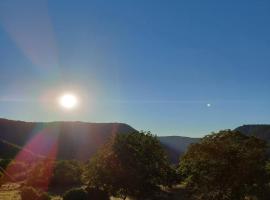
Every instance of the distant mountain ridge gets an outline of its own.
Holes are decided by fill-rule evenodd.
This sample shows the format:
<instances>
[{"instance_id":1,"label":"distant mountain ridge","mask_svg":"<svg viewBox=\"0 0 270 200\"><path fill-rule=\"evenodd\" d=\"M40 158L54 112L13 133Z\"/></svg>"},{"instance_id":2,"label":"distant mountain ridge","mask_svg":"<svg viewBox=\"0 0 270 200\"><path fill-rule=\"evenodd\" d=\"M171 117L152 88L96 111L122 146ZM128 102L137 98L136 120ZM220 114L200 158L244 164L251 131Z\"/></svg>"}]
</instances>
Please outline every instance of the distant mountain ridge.
<instances>
[{"instance_id":1,"label":"distant mountain ridge","mask_svg":"<svg viewBox=\"0 0 270 200\"><path fill-rule=\"evenodd\" d=\"M0 118L0 158L13 158L24 147L25 151L36 154L38 156L46 154L46 151L50 145L55 145L57 148L57 159L76 159L84 161L87 160L96 153L99 148L103 145L115 134L137 132L137 130L127 124L121 123L97 123L75 122L29 122L9 120ZM158 138L168 155L170 159L173 163L177 163L179 160L179 156L185 152L190 144L199 142L200 138L194 138L178 136L160 136ZM244 125L234 129L246 135L253 135L270 142L270 125Z\"/></svg>"},{"instance_id":2,"label":"distant mountain ridge","mask_svg":"<svg viewBox=\"0 0 270 200\"><path fill-rule=\"evenodd\" d=\"M51 138L57 138L57 159L70 159L87 160L103 145L107 142L112 135L119 133L125 133L136 132L137 130L127 124L121 123L97 123L75 122L27 122L4 119L0 119L0 158L12 158L24 147L28 151L35 153L38 155L44 155L44 148L51 145ZM176 136L164 136L158 138L172 162L178 162L180 155L184 153L189 144L198 141L198 139ZM38 141L40 136L43 140Z\"/></svg>"},{"instance_id":3,"label":"distant mountain ridge","mask_svg":"<svg viewBox=\"0 0 270 200\"><path fill-rule=\"evenodd\" d=\"M47 152L46 147L52 145L57 145L57 155L58 159L72 159L87 160L113 135L117 133L129 133L137 130L126 124L120 123L96 123L74 122L30 122L16 121L4 119L0 119L0 149L7 149L7 145L2 141L6 141L10 143L21 147L25 147L34 153L42 155ZM11 152L10 148L8 148Z\"/></svg>"},{"instance_id":4,"label":"distant mountain ridge","mask_svg":"<svg viewBox=\"0 0 270 200\"><path fill-rule=\"evenodd\" d=\"M158 138L160 142L164 147L164 148L168 155L170 160L174 163L178 163L180 155L184 154L190 144L199 142L200 139L198 138L194 138L179 136L160 136Z\"/></svg>"},{"instance_id":5,"label":"distant mountain ridge","mask_svg":"<svg viewBox=\"0 0 270 200\"><path fill-rule=\"evenodd\" d=\"M255 136L268 142L270 142L270 125L264 124L255 124L253 125L243 125L235 129L235 130L240 132L248 136Z\"/></svg>"}]
</instances>

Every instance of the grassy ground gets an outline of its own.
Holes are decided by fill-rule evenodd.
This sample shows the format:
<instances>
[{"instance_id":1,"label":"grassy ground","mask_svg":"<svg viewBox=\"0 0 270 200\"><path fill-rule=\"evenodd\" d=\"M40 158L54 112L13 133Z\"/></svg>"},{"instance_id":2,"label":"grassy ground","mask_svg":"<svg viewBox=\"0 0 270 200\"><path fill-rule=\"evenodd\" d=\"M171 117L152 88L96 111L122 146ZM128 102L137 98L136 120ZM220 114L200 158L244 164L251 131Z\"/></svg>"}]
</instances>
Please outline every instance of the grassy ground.
<instances>
[{"instance_id":1,"label":"grassy ground","mask_svg":"<svg viewBox=\"0 0 270 200\"><path fill-rule=\"evenodd\" d=\"M0 187L0 199L3 200L21 200L20 194L18 190L18 189L20 186L19 184L13 183L11 184L5 184Z\"/></svg>"},{"instance_id":2,"label":"grassy ground","mask_svg":"<svg viewBox=\"0 0 270 200\"><path fill-rule=\"evenodd\" d=\"M21 200L20 191L19 192L20 186L20 184L16 183L9 183L2 185L0 188L0 200ZM51 199L53 200L61 200L63 199L59 196L56 196Z\"/></svg>"}]
</instances>

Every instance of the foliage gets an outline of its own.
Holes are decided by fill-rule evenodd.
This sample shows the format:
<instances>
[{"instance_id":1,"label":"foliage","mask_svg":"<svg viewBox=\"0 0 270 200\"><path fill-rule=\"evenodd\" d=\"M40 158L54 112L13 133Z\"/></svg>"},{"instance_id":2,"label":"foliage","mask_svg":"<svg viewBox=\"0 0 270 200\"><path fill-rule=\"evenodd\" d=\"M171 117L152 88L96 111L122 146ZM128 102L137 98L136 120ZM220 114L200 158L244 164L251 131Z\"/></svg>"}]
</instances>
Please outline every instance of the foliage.
<instances>
[{"instance_id":1,"label":"foliage","mask_svg":"<svg viewBox=\"0 0 270 200\"><path fill-rule=\"evenodd\" d=\"M53 167L53 161L52 161L49 159L45 159L39 161L33 165L32 165L30 170L29 168L29 174L26 181L26 184L30 186L42 188L46 189L47 188L50 181L51 176Z\"/></svg>"},{"instance_id":2,"label":"foliage","mask_svg":"<svg viewBox=\"0 0 270 200\"><path fill-rule=\"evenodd\" d=\"M9 173L13 179L14 180L18 181L22 181L26 179L27 175L26 174L28 173L26 173L28 169L27 170L27 166L25 162L17 161L14 160L10 162L7 168L6 168Z\"/></svg>"},{"instance_id":3,"label":"foliage","mask_svg":"<svg viewBox=\"0 0 270 200\"><path fill-rule=\"evenodd\" d=\"M21 199L24 200L49 200L51 199L49 195L48 194L44 192L40 192L34 188L32 187L23 187L21 190Z\"/></svg>"},{"instance_id":4,"label":"foliage","mask_svg":"<svg viewBox=\"0 0 270 200\"><path fill-rule=\"evenodd\" d=\"M63 200L88 200L88 196L86 191L84 189L78 188L75 188L71 189L64 193L63 198Z\"/></svg>"},{"instance_id":5,"label":"foliage","mask_svg":"<svg viewBox=\"0 0 270 200\"><path fill-rule=\"evenodd\" d=\"M110 198L108 193L103 190L101 190L97 188L88 188L87 190L88 196L88 200L97 200L95 199L102 200L109 200Z\"/></svg>"},{"instance_id":6,"label":"foliage","mask_svg":"<svg viewBox=\"0 0 270 200\"><path fill-rule=\"evenodd\" d=\"M159 185L168 184L168 174L171 174L173 169L170 166L167 158L157 138L149 132L148 133L140 132L142 133L134 132L136 133L124 134L118 134L107 144L91 159L87 168L84 179L90 187L96 187L100 189L108 191L110 194L124 198L127 196L131 196L146 199L150 196L153 196L154 192L159 190Z\"/></svg>"},{"instance_id":7,"label":"foliage","mask_svg":"<svg viewBox=\"0 0 270 200\"><path fill-rule=\"evenodd\" d=\"M266 198L265 190L267 181L265 168L266 160L266 143L263 141L254 137L249 137L237 132L226 130L218 133L206 136L199 143L191 145L186 153L180 161L179 171L185 180L188 190L189 188L194 199L208 200L210 199L227 200L240 200L250 195L254 195L261 199Z\"/></svg>"},{"instance_id":8,"label":"foliage","mask_svg":"<svg viewBox=\"0 0 270 200\"><path fill-rule=\"evenodd\" d=\"M51 186L73 186L81 184L81 177L82 169L81 165L78 161L72 160L63 160L55 163L54 169L51 181Z\"/></svg>"},{"instance_id":9,"label":"foliage","mask_svg":"<svg viewBox=\"0 0 270 200\"><path fill-rule=\"evenodd\" d=\"M8 165L12 160L10 159L0 159L0 166L2 169L6 169Z\"/></svg>"},{"instance_id":10,"label":"foliage","mask_svg":"<svg viewBox=\"0 0 270 200\"><path fill-rule=\"evenodd\" d=\"M24 200L34 200L38 199L39 195L38 191L32 187L25 187L21 189L21 199Z\"/></svg>"},{"instance_id":11,"label":"foliage","mask_svg":"<svg viewBox=\"0 0 270 200\"><path fill-rule=\"evenodd\" d=\"M108 193L102 190L95 188L87 188L87 190L80 188L73 188L64 193L63 198L63 200L108 200L110 199Z\"/></svg>"},{"instance_id":12,"label":"foliage","mask_svg":"<svg viewBox=\"0 0 270 200\"><path fill-rule=\"evenodd\" d=\"M27 168L27 166L25 162L8 159L0 159L0 170L2 173L4 172L8 174L8 176L3 176L1 181L4 182L17 181L21 181L25 180L26 176Z\"/></svg>"},{"instance_id":13,"label":"foliage","mask_svg":"<svg viewBox=\"0 0 270 200\"><path fill-rule=\"evenodd\" d=\"M37 200L51 200L51 199L50 195L46 192L41 192L40 196L39 194L39 199Z\"/></svg>"}]
</instances>

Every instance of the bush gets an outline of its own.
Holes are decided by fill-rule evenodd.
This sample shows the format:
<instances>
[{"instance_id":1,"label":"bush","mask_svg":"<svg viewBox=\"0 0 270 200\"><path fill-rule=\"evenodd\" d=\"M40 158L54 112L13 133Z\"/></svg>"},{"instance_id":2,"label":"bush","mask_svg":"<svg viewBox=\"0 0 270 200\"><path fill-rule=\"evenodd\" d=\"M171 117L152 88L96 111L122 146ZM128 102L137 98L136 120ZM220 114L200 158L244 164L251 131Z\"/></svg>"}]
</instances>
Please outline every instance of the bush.
<instances>
[{"instance_id":1,"label":"bush","mask_svg":"<svg viewBox=\"0 0 270 200\"><path fill-rule=\"evenodd\" d=\"M8 165L12 160L10 159L0 159L0 166L2 169L6 169Z\"/></svg>"},{"instance_id":2,"label":"bush","mask_svg":"<svg viewBox=\"0 0 270 200\"><path fill-rule=\"evenodd\" d=\"M88 200L109 200L110 198L109 199L109 194L106 192L102 190L95 188L89 188L87 189L88 195Z\"/></svg>"},{"instance_id":3,"label":"bush","mask_svg":"<svg viewBox=\"0 0 270 200\"><path fill-rule=\"evenodd\" d=\"M76 186L81 185L81 174L82 172L81 165L78 161L72 160L64 160L60 161L57 161L55 164L53 173L50 183L51 181L50 186L52 187L59 186L63 187L64 186L68 186L72 187Z\"/></svg>"},{"instance_id":4,"label":"bush","mask_svg":"<svg viewBox=\"0 0 270 200\"><path fill-rule=\"evenodd\" d=\"M49 195L47 194L49 193L44 192L40 192L34 188L32 187L23 187L21 190L21 199L24 200L49 200L51 199Z\"/></svg>"},{"instance_id":5,"label":"bush","mask_svg":"<svg viewBox=\"0 0 270 200\"><path fill-rule=\"evenodd\" d=\"M51 198L49 194L45 192L42 192L40 195L38 200L51 200Z\"/></svg>"},{"instance_id":6,"label":"bush","mask_svg":"<svg viewBox=\"0 0 270 200\"><path fill-rule=\"evenodd\" d=\"M39 195L38 191L32 187L24 187L23 189L22 187L21 194L21 199L24 200L34 200L38 199Z\"/></svg>"},{"instance_id":7,"label":"bush","mask_svg":"<svg viewBox=\"0 0 270 200\"><path fill-rule=\"evenodd\" d=\"M63 200L85 200L89 199L86 197L88 196L86 191L84 189L78 188L75 188L71 189L64 193L63 198Z\"/></svg>"},{"instance_id":8,"label":"bush","mask_svg":"<svg viewBox=\"0 0 270 200\"><path fill-rule=\"evenodd\" d=\"M108 193L102 190L95 188L89 188L86 190L85 190L81 188L75 188L68 190L63 196L63 200L108 200L110 199Z\"/></svg>"}]
</instances>

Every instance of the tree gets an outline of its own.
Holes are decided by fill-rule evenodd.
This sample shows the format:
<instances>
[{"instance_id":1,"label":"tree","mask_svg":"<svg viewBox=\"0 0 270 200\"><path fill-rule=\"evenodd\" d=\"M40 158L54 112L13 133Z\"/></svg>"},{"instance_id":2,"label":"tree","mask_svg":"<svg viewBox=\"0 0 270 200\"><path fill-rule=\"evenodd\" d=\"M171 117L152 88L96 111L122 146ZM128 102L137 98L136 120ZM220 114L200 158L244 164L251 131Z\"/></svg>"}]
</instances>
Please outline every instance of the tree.
<instances>
[{"instance_id":1,"label":"tree","mask_svg":"<svg viewBox=\"0 0 270 200\"><path fill-rule=\"evenodd\" d=\"M254 137L249 137L235 131L225 130L218 133L212 134L205 137L197 144L192 144L180 161L179 170L185 181L187 187L191 192L193 199L210 200L214 199L223 200L240 200L246 197L256 195L259 199L263 199L265 195L266 181L267 183L265 166L266 164L266 142Z\"/></svg>"},{"instance_id":2,"label":"tree","mask_svg":"<svg viewBox=\"0 0 270 200\"><path fill-rule=\"evenodd\" d=\"M82 188L73 188L65 192L63 196L63 200L108 200L110 199L107 193L101 190L99 190L95 188L89 188L86 190Z\"/></svg>"},{"instance_id":3,"label":"tree","mask_svg":"<svg viewBox=\"0 0 270 200\"><path fill-rule=\"evenodd\" d=\"M21 189L21 199L24 200L51 200L51 198L48 193L42 191L38 191L38 190L32 187L24 187L22 188Z\"/></svg>"},{"instance_id":4,"label":"tree","mask_svg":"<svg viewBox=\"0 0 270 200\"><path fill-rule=\"evenodd\" d=\"M12 160L10 159L0 159L0 166L2 169L6 169L10 162L11 164Z\"/></svg>"},{"instance_id":5,"label":"tree","mask_svg":"<svg viewBox=\"0 0 270 200\"><path fill-rule=\"evenodd\" d=\"M28 167L30 168L27 173L26 184L26 185L31 186L37 188L41 188L44 190L48 189L49 184L50 182L53 169L54 161L48 158L44 158L46 159L39 160Z\"/></svg>"},{"instance_id":6,"label":"tree","mask_svg":"<svg viewBox=\"0 0 270 200\"><path fill-rule=\"evenodd\" d=\"M52 177L51 182L51 186L59 186L63 187L64 186L71 186L80 185L81 183L81 177L82 169L81 165L78 161L72 160L61 160L63 161L58 161L54 164L54 168Z\"/></svg>"},{"instance_id":7,"label":"tree","mask_svg":"<svg viewBox=\"0 0 270 200\"><path fill-rule=\"evenodd\" d=\"M63 196L63 200L87 200L88 198L87 193L84 189L80 188L75 188L71 189L65 192Z\"/></svg>"},{"instance_id":8,"label":"tree","mask_svg":"<svg viewBox=\"0 0 270 200\"><path fill-rule=\"evenodd\" d=\"M142 133L134 132L136 133L124 134L118 134L107 144L91 159L86 171L84 181L85 179L90 187L96 187L110 192L112 195L121 197L124 199L128 196L130 196L142 199L148 199L149 197L154 195L154 192L159 191L159 185L168 184L168 175L171 175L173 170L170 166L167 158L157 138L150 133L140 132Z\"/></svg>"}]
</instances>

